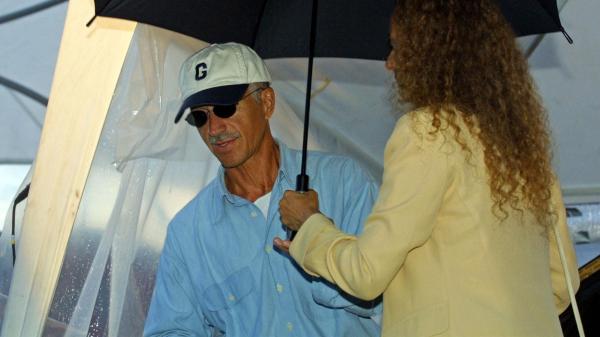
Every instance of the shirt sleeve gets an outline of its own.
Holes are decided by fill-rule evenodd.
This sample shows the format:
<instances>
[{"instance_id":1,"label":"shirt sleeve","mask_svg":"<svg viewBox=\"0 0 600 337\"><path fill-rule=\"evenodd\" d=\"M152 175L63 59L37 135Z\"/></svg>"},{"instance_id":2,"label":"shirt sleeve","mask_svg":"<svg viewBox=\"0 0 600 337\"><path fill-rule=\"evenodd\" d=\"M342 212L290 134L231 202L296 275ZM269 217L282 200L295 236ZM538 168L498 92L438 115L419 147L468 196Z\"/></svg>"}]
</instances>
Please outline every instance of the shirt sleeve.
<instances>
[{"instance_id":1,"label":"shirt sleeve","mask_svg":"<svg viewBox=\"0 0 600 337\"><path fill-rule=\"evenodd\" d=\"M412 249L425 243L432 233L436 215L440 207L450 179L450 172L447 155L440 151L442 140L429 135L427 131L419 132L413 129L412 117L408 115L399 120L386 147L384 161L384 171L380 193L372 213L367 219L362 235L357 237L345 234L336 228L328 218L320 214L316 214L310 217L301 228L291 246L290 253L309 274L317 274L336 284L345 291L354 296L365 299L372 299L381 294L402 266L408 253Z\"/></svg>"},{"instance_id":2,"label":"shirt sleeve","mask_svg":"<svg viewBox=\"0 0 600 337\"><path fill-rule=\"evenodd\" d=\"M579 286L579 278L578 265L573 245L569 233L566 221L566 212L561 193L558 181L554 185L553 192L553 201L557 215L555 225L558 229L558 231L565 254L568 270L572 283L573 290L576 292ZM551 229L549 235L551 279L555 305L557 309L557 314L562 313L568 306L570 302L565 275L561 261L557 240L553 230Z\"/></svg>"},{"instance_id":3,"label":"shirt sleeve","mask_svg":"<svg viewBox=\"0 0 600 337\"><path fill-rule=\"evenodd\" d=\"M144 337L173 337L177 336L196 337L211 337L211 329L205 323L202 313L197 310L196 301L192 292L193 288L180 251L176 236L170 224L167 238L160 259L154 291L144 329Z\"/></svg>"}]
</instances>

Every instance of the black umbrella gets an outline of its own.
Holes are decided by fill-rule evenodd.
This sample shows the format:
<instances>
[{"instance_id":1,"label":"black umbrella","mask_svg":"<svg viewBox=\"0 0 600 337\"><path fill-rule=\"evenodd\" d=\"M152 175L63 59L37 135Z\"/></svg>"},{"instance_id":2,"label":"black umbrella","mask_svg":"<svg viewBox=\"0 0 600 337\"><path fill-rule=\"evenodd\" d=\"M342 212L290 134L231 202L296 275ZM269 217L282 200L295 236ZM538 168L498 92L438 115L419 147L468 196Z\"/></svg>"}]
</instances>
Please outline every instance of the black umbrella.
<instances>
[{"instance_id":1,"label":"black umbrella","mask_svg":"<svg viewBox=\"0 0 600 337\"><path fill-rule=\"evenodd\" d=\"M235 41L251 46L264 58L293 57L308 57L309 32L312 2L307 0L154 0L95 0L95 15L127 19L164 28L200 39L212 43L218 43ZM389 19L395 0L321 0L318 6L318 15L317 22L318 32L315 45L315 57L339 57L383 60L389 51L388 42ZM563 31L558 14L556 0L496 0L518 36Z\"/></svg>"},{"instance_id":2,"label":"black umbrella","mask_svg":"<svg viewBox=\"0 0 600 337\"><path fill-rule=\"evenodd\" d=\"M517 36L522 36L555 32L561 31L571 44L572 40L566 32L560 21L556 0L496 0L503 14L511 24L514 31Z\"/></svg>"},{"instance_id":3,"label":"black umbrella","mask_svg":"<svg viewBox=\"0 0 600 337\"><path fill-rule=\"evenodd\" d=\"M395 0L322 0L320 4L305 0L178 0L174 2L170 0L95 0L96 15L127 19L157 26L188 35L212 43L217 43L234 41L251 46L264 58L293 57L309 57L306 98L302 169L296 188L301 191L307 191L309 178L305 175L307 141L313 57L336 57L384 60L389 51L388 35L389 19ZM560 22L556 0L496 0L505 16L518 36L561 31L567 36Z\"/></svg>"},{"instance_id":4,"label":"black umbrella","mask_svg":"<svg viewBox=\"0 0 600 337\"><path fill-rule=\"evenodd\" d=\"M252 47L262 58L297 57L308 57L312 4L311 0L161 0L95 0L96 15L128 19L164 28L200 39L210 43L239 42ZM388 43L389 19L395 0L321 0L318 5L318 31L315 47L315 57L339 57L384 60L389 50Z\"/></svg>"}]
</instances>

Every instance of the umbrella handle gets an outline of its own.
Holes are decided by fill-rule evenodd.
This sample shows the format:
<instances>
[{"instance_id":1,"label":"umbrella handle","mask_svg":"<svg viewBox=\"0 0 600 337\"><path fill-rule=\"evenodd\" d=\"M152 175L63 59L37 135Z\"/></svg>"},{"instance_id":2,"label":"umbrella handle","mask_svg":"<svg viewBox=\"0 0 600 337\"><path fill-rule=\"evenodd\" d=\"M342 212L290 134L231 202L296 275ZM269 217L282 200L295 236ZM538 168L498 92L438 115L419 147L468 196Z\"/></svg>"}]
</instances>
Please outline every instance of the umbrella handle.
<instances>
[{"instance_id":1,"label":"umbrella handle","mask_svg":"<svg viewBox=\"0 0 600 337\"><path fill-rule=\"evenodd\" d=\"M296 184L296 191L301 192L307 192L309 189L309 177L306 173L302 173L297 175Z\"/></svg>"},{"instance_id":2,"label":"umbrella handle","mask_svg":"<svg viewBox=\"0 0 600 337\"><path fill-rule=\"evenodd\" d=\"M286 238L287 240L292 241L295 237L297 233L297 231L292 230L286 227Z\"/></svg>"},{"instance_id":3,"label":"umbrella handle","mask_svg":"<svg viewBox=\"0 0 600 337\"><path fill-rule=\"evenodd\" d=\"M299 192L307 192L309 189L309 176L304 173L300 173L302 174L297 175L296 184L296 191ZM292 240L293 240L297 232L286 227L286 239L291 241Z\"/></svg>"}]
</instances>

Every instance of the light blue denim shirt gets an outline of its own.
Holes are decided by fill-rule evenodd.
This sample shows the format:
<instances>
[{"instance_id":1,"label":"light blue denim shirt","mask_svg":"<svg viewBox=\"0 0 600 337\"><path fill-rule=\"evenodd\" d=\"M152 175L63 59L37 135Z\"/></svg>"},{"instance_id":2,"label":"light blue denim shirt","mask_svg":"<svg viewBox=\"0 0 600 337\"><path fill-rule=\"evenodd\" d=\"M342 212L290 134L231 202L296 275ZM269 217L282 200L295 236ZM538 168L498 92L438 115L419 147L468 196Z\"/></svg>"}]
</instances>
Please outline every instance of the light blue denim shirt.
<instances>
[{"instance_id":1,"label":"light blue denim shirt","mask_svg":"<svg viewBox=\"0 0 600 337\"><path fill-rule=\"evenodd\" d=\"M146 322L144 336L168 336L287 337L342 337L379 336L379 327L369 316L381 308L374 302L364 302L339 293L337 288L305 273L286 255L274 249L272 241L275 236L286 237L279 215L279 202L285 190L294 190L296 177L300 170L301 152L289 149L280 142L280 167L278 176L272 190L267 219L255 204L228 192L224 184L224 173L222 167L218 176L178 213L170 223L160 261L153 297ZM310 187L318 192L321 212L329 215L347 233L358 234L377 194L377 186L373 179L349 158L311 151L308 156L307 171L311 180Z\"/></svg>"}]
</instances>

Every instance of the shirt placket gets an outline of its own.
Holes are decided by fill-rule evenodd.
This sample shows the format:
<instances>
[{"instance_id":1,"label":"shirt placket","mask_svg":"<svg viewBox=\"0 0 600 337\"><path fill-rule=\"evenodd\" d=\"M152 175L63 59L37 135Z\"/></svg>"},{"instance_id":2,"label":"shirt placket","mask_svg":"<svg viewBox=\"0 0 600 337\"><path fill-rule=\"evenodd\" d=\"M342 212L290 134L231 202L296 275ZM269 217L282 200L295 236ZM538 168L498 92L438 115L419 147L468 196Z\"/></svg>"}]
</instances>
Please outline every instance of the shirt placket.
<instances>
[{"instance_id":1,"label":"shirt placket","mask_svg":"<svg viewBox=\"0 0 600 337\"><path fill-rule=\"evenodd\" d=\"M282 175L279 175L273 187L269 208L267 222L267 228L265 240L265 252L273 282L272 289L278 301L280 310L278 312L280 321L276 323L279 329L277 330L282 331L281 336L293 336L302 335L300 331L300 326L297 322L298 315L292 293L285 263L292 263L281 256L280 253L273 249L273 238L276 236L282 237L285 233L281 227L281 223L277 221L279 212L277 212L279 200L283 194L282 185L280 181Z\"/></svg>"}]
</instances>

